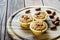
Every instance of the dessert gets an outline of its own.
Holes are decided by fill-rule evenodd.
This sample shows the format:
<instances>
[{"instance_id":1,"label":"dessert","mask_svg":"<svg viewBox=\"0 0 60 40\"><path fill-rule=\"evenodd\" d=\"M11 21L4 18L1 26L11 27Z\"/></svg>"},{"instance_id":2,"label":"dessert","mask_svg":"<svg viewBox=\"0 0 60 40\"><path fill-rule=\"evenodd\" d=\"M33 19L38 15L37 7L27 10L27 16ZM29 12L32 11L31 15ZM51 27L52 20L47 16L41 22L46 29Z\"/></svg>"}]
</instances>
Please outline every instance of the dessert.
<instances>
[{"instance_id":1,"label":"dessert","mask_svg":"<svg viewBox=\"0 0 60 40\"><path fill-rule=\"evenodd\" d=\"M57 20L55 21L59 21L59 17L54 18Z\"/></svg>"},{"instance_id":2,"label":"dessert","mask_svg":"<svg viewBox=\"0 0 60 40\"><path fill-rule=\"evenodd\" d=\"M37 36L41 34L47 30L48 28L48 26L46 22L39 20L41 21L35 21L30 24L30 28L33 33Z\"/></svg>"},{"instance_id":3,"label":"dessert","mask_svg":"<svg viewBox=\"0 0 60 40\"><path fill-rule=\"evenodd\" d=\"M19 18L19 23L20 23L22 27L27 28L29 27L29 25L33 20L32 16L27 14L25 14L20 17Z\"/></svg>"},{"instance_id":4,"label":"dessert","mask_svg":"<svg viewBox=\"0 0 60 40\"><path fill-rule=\"evenodd\" d=\"M48 16L47 13L48 12L43 12L42 11L35 13L33 16L33 18L36 20L46 20Z\"/></svg>"}]
</instances>

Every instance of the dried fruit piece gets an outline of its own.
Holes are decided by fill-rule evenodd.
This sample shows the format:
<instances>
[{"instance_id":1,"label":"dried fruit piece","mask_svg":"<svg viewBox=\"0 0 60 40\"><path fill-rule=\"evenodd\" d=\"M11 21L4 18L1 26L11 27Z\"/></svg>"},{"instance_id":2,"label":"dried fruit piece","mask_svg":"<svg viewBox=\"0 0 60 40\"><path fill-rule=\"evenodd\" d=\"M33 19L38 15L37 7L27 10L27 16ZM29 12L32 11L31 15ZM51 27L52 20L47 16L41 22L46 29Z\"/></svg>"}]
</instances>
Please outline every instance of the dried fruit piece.
<instances>
[{"instance_id":1,"label":"dried fruit piece","mask_svg":"<svg viewBox=\"0 0 60 40\"><path fill-rule=\"evenodd\" d=\"M30 13L30 10L28 10L24 13L28 13L26 14Z\"/></svg>"},{"instance_id":2,"label":"dried fruit piece","mask_svg":"<svg viewBox=\"0 0 60 40\"><path fill-rule=\"evenodd\" d=\"M48 16L52 19L55 17L52 15Z\"/></svg>"},{"instance_id":3,"label":"dried fruit piece","mask_svg":"<svg viewBox=\"0 0 60 40\"><path fill-rule=\"evenodd\" d=\"M55 30L56 29L56 25L52 25L54 26L50 26L51 31L52 30Z\"/></svg>"},{"instance_id":4,"label":"dried fruit piece","mask_svg":"<svg viewBox=\"0 0 60 40\"><path fill-rule=\"evenodd\" d=\"M45 11L49 14L53 13L49 10L47 10Z\"/></svg>"},{"instance_id":5,"label":"dried fruit piece","mask_svg":"<svg viewBox=\"0 0 60 40\"><path fill-rule=\"evenodd\" d=\"M49 27L51 30L56 30L57 28L56 29L57 26L56 25L51 22L53 21L48 21Z\"/></svg>"},{"instance_id":6,"label":"dried fruit piece","mask_svg":"<svg viewBox=\"0 0 60 40\"><path fill-rule=\"evenodd\" d=\"M59 21L59 17L54 17L56 18L50 20L54 23L56 22L54 21Z\"/></svg>"},{"instance_id":7,"label":"dried fruit piece","mask_svg":"<svg viewBox=\"0 0 60 40\"><path fill-rule=\"evenodd\" d=\"M59 25L59 21L55 21L54 25L55 23L55 25Z\"/></svg>"},{"instance_id":8,"label":"dried fruit piece","mask_svg":"<svg viewBox=\"0 0 60 40\"><path fill-rule=\"evenodd\" d=\"M56 14L56 12L53 12L52 15L55 16Z\"/></svg>"},{"instance_id":9,"label":"dried fruit piece","mask_svg":"<svg viewBox=\"0 0 60 40\"><path fill-rule=\"evenodd\" d=\"M36 8L36 11L41 11L41 8Z\"/></svg>"}]
</instances>

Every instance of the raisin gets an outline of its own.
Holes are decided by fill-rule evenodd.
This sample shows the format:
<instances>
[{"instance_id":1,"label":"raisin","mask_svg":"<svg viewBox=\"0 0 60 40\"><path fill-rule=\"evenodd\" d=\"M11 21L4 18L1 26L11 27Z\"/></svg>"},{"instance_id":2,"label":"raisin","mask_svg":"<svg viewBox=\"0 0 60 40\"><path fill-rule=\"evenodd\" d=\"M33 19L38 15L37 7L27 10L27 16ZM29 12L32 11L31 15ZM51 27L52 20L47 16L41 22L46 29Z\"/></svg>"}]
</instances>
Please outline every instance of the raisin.
<instances>
[{"instance_id":1,"label":"raisin","mask_svg":"<svg viewBox=\"0 0 60 40\"><path fill-rule=\"evenodd\" d=\"M40 8L36 8L36 11L40 11L42 9Z\"/></svg>"},{"instance_id":2,"label":"raisin","mask_svg":"<svg viewBox=\"0 0 60 40\"><path fill-rule=\"evenodd\" d=\"M30 13L30 10L28 10L25 12L26 14Z\"/></svg>"},{"instance_id":3,"label":"raisin","mask_svg":"<svg viewBox=\"0 0 60 40\"><path fill-rule=\"evenodd\" d=\"M49 14L53 13L49 10L47 10L45 11Z\"/></svg>"}]
</instances>

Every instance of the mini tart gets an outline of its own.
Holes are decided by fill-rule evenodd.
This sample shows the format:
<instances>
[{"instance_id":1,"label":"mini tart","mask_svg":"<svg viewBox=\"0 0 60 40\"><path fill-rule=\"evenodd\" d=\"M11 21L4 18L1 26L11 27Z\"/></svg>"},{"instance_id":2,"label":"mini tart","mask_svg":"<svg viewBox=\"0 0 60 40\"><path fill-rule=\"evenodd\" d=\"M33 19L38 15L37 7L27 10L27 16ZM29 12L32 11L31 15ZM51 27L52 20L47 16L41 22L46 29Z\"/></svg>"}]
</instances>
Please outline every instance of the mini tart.
<instances>
[{"instance_id":1,"label":"mini tart","mask_svg":"<svg viewBox=\"0 0 60 40\"><path fill-rule=\"evenodd\" d=\"M48 26L46 22L39 20L41 21L34 21L30 24L30 28L34 35L35 34L37 36L39 36L40 35L48 29Z\"/></svg>"},{"instance_id":2,"label":"mini tart","mask_svg":"<svg viewBox=\"0 0 60 40\"><path fill-rule=\"evenodd\" d=\"M47 12L40 11L36 13L33 15L33 18L36 20L46 20L48 16Z\"/></svg>"},{"instance_id":3,"label":"mini tart","mask_svg":"<svg viewBox=\"0 0 60 40\"><path fill-rule=\"evenodd\" d=\"M19 21L20 25L24 28L29 28L30 23L34 20L33 19L31 15L25 14L19 17Z\"/></svg>"}]
</instances>

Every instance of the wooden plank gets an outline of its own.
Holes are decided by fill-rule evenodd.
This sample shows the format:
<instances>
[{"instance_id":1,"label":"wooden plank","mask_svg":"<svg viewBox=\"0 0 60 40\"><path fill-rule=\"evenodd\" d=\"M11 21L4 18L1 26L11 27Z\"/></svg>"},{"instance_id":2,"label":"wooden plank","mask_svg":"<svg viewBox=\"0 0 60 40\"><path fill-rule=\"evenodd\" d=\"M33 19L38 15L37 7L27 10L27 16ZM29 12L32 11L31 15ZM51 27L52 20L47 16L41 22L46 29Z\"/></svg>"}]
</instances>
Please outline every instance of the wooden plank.
<instances>
[{"instance_id":1,"label":"wooden plank","mask_svg":"<svg viewBox=\"0 0 60 40\"><path fill-rule=\"evenodd\" d=\"M8 7L7 11L8 9L7 14L7 21L8 19L13 13L19 9L20 9L24 7L24 1L22 0L8 0ZM11 38L8 38L7 31L5 35L5 40L7 40Z\"/></svg>"},{"instance_id":2,"label":"wooden plank","mask_svg":"<svg viewBox=\"0 0 60 40\"><path fill-rule=\"evenodd\" d=\"M60 1L58 0L43 0L45 6L50 6L55 7L55 8L60 10Z\"/></svg>"},{"instance_id":3,"label":"wooden plank","mask_svg":"<svg viewBox=\"0 0 60 40\"><path fill-rule=\"evenodd\" d=\"M32 6L42 6L42 1L40 0L25 0L25 7Z\"/></svg>"},{"instance_id":4,"label":"wooden plank","mask_svg":"<svg viewBox=\"0 0 60 40\"><path fill-rule=\"evenodd\" d=\"M19 9L23 8L24 6L24 1L22 0L8 0L8 8L7 19L12 15L10 14L12 14Z\"/></svg>"},{"instance_id":5,"label":"wooden plank","mask_svg":"<svg viewBox=\"0 0 60 40\"><path fill-rule=\"evenodd\" d=\"M4 28L4 26L2 24L3 19L4 15L6 12L6 4L7 0L0 0L0 40L3 40L1 39L5 37L3 37L4 31L1 30L5 30L1 28L3 27Z\"/></svg>"}]
</instances>

